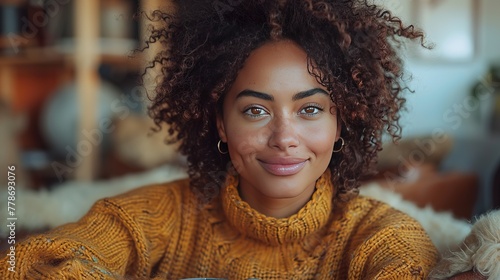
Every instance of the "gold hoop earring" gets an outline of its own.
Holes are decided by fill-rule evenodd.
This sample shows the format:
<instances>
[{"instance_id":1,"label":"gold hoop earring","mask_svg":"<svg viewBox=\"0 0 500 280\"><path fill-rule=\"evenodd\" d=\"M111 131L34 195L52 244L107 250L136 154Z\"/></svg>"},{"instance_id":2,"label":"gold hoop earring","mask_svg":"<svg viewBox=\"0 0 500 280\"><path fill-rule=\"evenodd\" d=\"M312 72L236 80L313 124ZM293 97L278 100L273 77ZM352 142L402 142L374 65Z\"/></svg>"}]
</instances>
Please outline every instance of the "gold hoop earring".
<instances>
[{"instance_id":1,"label":"gold hoop earring","mask_svg":"<svg viewBox=\"0 0 500 280\"><path fill-rule=\"evenodd\" d=\"M341 137L339 137L340 142L341 140L341 144L340 148L335 150L335 148L334 146L333 152L335 153L339 152L343 149L345 142L343 138ZM337 143L336 141L335 143Z\"/></svg>"},{"instance_id":2,"label":"gold hoop earring","mask_svg":"<svg viewBox=\"0 0 500 280\"><path fill-rule=\"evenodd\" d=\"M221 142L223 141L219 140L217 144L217 148L219 152L219 153L223 154L227 154L229 152L227 151L223 152L221 149Z\"/></svg>"}]
</instances>

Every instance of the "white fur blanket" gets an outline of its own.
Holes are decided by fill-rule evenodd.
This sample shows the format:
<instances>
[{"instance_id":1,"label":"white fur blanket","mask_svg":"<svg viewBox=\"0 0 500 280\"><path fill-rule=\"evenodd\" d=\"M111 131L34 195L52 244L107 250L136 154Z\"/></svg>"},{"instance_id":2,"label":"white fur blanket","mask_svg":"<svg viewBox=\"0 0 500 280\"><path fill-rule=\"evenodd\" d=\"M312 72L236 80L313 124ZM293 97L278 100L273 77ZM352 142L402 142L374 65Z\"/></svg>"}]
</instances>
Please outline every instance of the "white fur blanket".
<instances>
[{"instance_id":1,"label":"white fur blanket","mask_svg":"<svg viewBox=\"0 0 500 280\"><path fill-rule=\"evenodd\" d=\"M187 177L185 169L176 165L165 165L147 172L129 175L104 181L89 182L69 181L57 186L53 187L50 191L46 190L35 191L24 188L20 186L16 188L16 205L17 229L37 230L47 228L52 228L67 223L76 221L84 215L98 199L114 196L127 191L141 186L171 181L178 179ZM7 221L7 207L0 209L0 220ZM5 227L0 227L0 237L6 237L9 229ZM0 201L7 201L7 191L0 192Z\"/></svg>"},{"instance_id":2,"label":"white fur blanket","mask_svg":"<svg viewBox=\"0 0 500 280\"><path fill-rule=\"evenodd\" d=\"M500 210L496 210L482 216L473 226L471 232L458 247L442 253L442 258L430 275L429 279L446 279L461 272L473 270L485 276L490 280L496 280L500 279Z\"/></svg>"}]
</instances>

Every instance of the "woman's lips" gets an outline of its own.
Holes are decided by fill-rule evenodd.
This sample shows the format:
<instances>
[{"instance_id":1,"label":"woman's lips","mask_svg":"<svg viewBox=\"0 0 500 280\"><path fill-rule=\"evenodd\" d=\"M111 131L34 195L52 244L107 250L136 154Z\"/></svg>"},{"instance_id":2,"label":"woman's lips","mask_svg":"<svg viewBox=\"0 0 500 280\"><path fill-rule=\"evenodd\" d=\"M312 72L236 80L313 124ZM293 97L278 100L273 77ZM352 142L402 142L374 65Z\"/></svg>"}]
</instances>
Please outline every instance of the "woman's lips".
<instances>
[{"instance_id":1,"label":"woman's lips","mask_svg":"<svg viewBox=\"0 0 500 280\"><path fill-rule=\"evenodd\" d=\"M259 162L264 169L270 173L277 176L286 176L293 175L301 171L305 165L307 160L302 160L304 159L299 160L295 159L288 160L278 159L279 160L265 161L259 160Z\"/></svg>"}]
</instances>

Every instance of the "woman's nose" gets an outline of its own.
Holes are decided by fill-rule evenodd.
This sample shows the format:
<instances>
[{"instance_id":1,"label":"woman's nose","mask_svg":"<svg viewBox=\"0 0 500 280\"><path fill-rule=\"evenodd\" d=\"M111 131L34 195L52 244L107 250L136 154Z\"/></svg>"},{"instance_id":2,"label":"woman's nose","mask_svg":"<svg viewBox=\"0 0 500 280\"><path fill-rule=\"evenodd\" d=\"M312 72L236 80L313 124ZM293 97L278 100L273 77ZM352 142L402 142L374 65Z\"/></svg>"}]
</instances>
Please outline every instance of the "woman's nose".
<instances>
[{"instance_id":1,"label":"woman's nose","mask_svg":"<svg viewBox=\"0 0 500 280\"><path fill-rule=\"evenodd\" d=\"M287 149L296 147L299 145L299 141L296 124L290 118L284 117L277 117L271 122L270 127L271 132L270 137L268 143L271 148L276 148L280 150L286 151Z\"/></svg>"}]
</instances>

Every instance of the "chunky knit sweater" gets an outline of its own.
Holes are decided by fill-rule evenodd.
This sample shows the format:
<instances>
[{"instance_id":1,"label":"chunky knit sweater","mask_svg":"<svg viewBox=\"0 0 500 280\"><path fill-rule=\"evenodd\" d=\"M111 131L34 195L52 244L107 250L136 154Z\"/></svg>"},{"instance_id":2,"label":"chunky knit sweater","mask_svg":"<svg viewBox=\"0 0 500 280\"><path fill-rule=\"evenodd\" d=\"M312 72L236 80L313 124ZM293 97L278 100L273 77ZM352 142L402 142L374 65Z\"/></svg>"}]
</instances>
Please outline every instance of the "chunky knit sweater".
<instances>
[{"instance_id":1,"label":"chunky knit sweater","mask_svg":"<svg viewBox=\"0 0 500 280\"><path fill-rule=\"evenodd\" d=\"M287 218L277 219L260 214L240 198L237 188L237 178L231 177L216 200L202 205L189 187L188 179L161 185L143 187L119 196L98 201L84 217L77 222L59 227L45 234L31 237L15 247L16 261L15 272L9 271L9 257L4 255L0 263L0 279L176 279L198 277L211 277L236 279L424 279L437 260L437 252L426 234L416 221L380 202L362 196L343 203L333 200L334 192L327 173L317 181L315 190L309 202L297 213Z\"/></svg>"}]
</instances>

